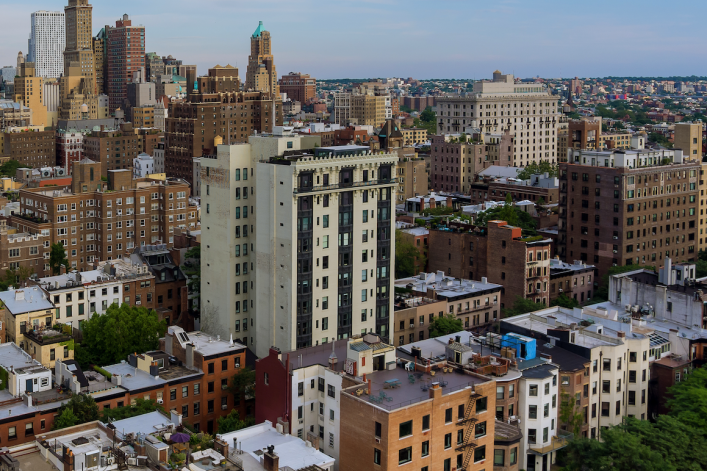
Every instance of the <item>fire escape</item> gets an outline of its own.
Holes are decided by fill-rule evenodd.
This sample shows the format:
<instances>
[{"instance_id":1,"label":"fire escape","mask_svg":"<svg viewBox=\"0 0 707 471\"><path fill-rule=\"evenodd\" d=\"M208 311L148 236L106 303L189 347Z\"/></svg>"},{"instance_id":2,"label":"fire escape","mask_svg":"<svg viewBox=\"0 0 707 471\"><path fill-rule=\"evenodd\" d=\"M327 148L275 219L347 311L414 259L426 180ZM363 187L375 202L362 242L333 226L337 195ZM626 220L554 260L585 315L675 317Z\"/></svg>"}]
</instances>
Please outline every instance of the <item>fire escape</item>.
<instances>
[{"instance_id":1,"label":"fire escape","mask_svg":"<svg viewBox=\"0 0 707 471\"><path fill-rule=\"evenodd\" d=\"M462 426L466 426L467 428L464 434L463 442L457 446L456 451L464 451L464 457L462 466L456 469L459 471L463 471L467 470L468 465L478 444L475 438L475 426L478 421L475 411L476 407L476 401L483 396L472 390L466 407L464 417L459 424Z\"/></svg>"}]
</instances>

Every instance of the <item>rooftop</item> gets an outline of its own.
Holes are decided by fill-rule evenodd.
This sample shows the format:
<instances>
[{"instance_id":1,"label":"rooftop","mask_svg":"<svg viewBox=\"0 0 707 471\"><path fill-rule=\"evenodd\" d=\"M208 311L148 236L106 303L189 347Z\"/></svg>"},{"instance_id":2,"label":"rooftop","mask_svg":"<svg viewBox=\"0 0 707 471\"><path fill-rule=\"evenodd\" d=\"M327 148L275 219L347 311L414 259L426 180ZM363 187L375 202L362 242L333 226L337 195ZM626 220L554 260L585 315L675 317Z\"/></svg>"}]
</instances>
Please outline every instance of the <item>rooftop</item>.
<instances>
[{"instance_id":1,"label":"rooftop","mask_svg":"<svg viewBox=\"0 0 707 471\"><path fill-rule=\"evenodd\" d=\"M213 337L201 331L188 332L189 339L194 343L195 349L205 357L220 354L226 352L235 352L243 350L247 347L237 342L229 340L221 340L220 337Z\"/></svg>"},{"instance_id":2,"label":"rooftop","mask_svg":"<svg viewBox=\"0 0 707 471\"><path fill-rule=\"evenodd\" d=\"M232 443L236 439L240 448L251 459L243 459L244 471L254 471L263 469L260 463L263 453L267 451L268 446L274 446L274 452L279 458L279 469L288 468L297 470L311 466L317 466L328 467L332 466L335 460L329 456L312 447L300 438L287 434L280 434L268 420L264 423L218 436L227 443Z\"/></svg>"},{"instance_id":3,"label":"rooftop","mask_svg":"<svg viewBox=\"0 0 707 471\"><path fill-rule=\"evenodd\" d=\"M586 264L580 260L576 260L572 263L562 262L559 258L555 258L550 260L550 269L551 275L563 274L569 272L591 270L595 269L595 266Z\"/></svg>"},{"instance_id":4,"label":"rooftop","mask_svg":"<svg viewBox=\"0 0 707 471\"><path fill-rule=\"evenodd\" d=\"M157 411L152 412L112 422L112 425L123 434L127 434L131 433L150 434L154 433L173 425L168 417Z\"/></svg>"},{"instance_id":5,"label":"rooftop","mask_svg":"<svg viewBox=\"0 0 707 471\"><path fill-rule=\"evenodd\" d=\"M411 227L413 228L402 229L401 232L407 233L417 237L420 236L428 235L429 233L429 229L422 227Z\"/></svg>"},{"instance_id":6,"label":"rooftop","mask_svg":"<svg viewBox=\"0 0 707 471\"><path fill-rule=\"evenodd\" d=\"M489 294L501 290L502 286L497 284L489 283L485 277L480 281L460 279L447 276L441 270L434 273L421 273L417 276L394 280L395 287L413 289L414 291L425 292L429 290L434 290L438 299L456 300L483 294Z\"/></svg>"},{"instance_id":7,"label":"rooftop","mask_svg":"<svg viewBox=\"0 0 707 471\"><path fill-rule=\"evenodd\" d=\"M12 288L7 291L0 293L0 301L4 304L6 308L12 315L16 316L20 314L44 310L49 310L55 307L48 299L46 294L39 288L35 286L31 286L16 290Z\"/></svg>"},{"instance_id":8,"label":"rooftop","mask_svg":"<svg viewBox=\"0 0 707 471\"><path fill-rule=\"evenodd\" d=\"M0 344L0 366L7 370L12 368L19 373L29 374L37 372L50 371L49 369L43 366L39 362L35 360L26 352L14 343L13 342Z\"/></svg>"}]
</instances>

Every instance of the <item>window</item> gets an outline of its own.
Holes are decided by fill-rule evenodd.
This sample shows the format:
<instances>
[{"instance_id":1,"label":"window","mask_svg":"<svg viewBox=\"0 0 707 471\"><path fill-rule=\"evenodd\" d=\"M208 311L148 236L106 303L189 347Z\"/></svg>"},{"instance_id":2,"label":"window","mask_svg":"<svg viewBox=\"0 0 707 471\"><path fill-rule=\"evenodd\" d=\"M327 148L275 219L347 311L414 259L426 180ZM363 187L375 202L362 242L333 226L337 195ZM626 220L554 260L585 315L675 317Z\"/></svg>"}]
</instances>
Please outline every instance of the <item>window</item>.
<instances>
[{"instance_id":1,"label":"window","mask_svg":"<svg viewBox=\"0 0 707 471\"><path fill-rule=\"evenodd\" d=\"M9 440L13 440L17 439L16 428L15 426L10 426L8 429L8 438Z\"/></svg>"},{"instance_id":2,"label":"window","mask_svg":"<svg viewBox=\"0 0 707 471\"><path fill-rule=\"evenodd\" d=\"M335 398L335 387L332 385L327 385L328 391L328 396L334 398Z\"/></svg>"},{"instance_id":3,"label":"window","mask_svg":"<svg viewBox=\"0 0 707 471\"><path fill-rule=\"evenodd\" d=\"M444 466L443 470L446 471L451 471L451 458L448 458L444 460Z\"/></svg>"},{"instance_id":4,"label":"window","mask_svg":"<svg viewBox=\"0 0 707 471\"><path fill-rule=\"evenodd\" d=\"M422 430L425 431L430 429L430 415L424 415L422 419Z\"/></svg>"},{"instance_id":5,"label":"window","mask_svg":"<svg viewBox=\"0 0 707 471\"><path fill-rule=\"evenodd\" d=\"M536 385L530 385L529 388L529 396L537 396L538 394L538 386Z\"/></svg>"},{"instance_id":6,"label":"window","mask_svg":"<svg viewBox=\"0 0 707 471\"><path fill-rule=\"evenodd\" d=\"M299 397L303 396L304 390L304 384L303 382L299 382L298 385L298 397Z\"/></svg>"},{"instance_id":7,"label":"window","mask_svg":"<svg viewBox=\"0 0 707 471\"><path fill-rule=\"evenodd\" d=\"M374 447L374 456L373 461L374 459L374 464L380 465L381 461L381 452L379 449L375 449Z\"/></svg>"},{"instance_id":8,"label":"window","mask_svg":"<svg viewBox=\"0 0 707 471\"><path fill-rule=\"evenodd\" d=\"M377 422L373 422L375 423L375 437L380 438L381 436L382 431L382 427L381 423ZM321 407L321 402L320 405Z\"/></svg>"},{"instance_id":9,"label":"window","mask_svg":"<svg viewBox=\"0 0 707 471\"><path fill-rule=\"evenodd\" d=\"M412 433L413 421L411 420L400 424L399 427L399 438L402 438L407 437L412 435Z\"/></svg>"},{"instance_id":10,"label":"window","mask_svg":"<svg viewBox=\"0 0 707 471\"><path fill-rule=\"evenodd\" d=\"M502 449L495 449L494 452L494 466L504 466L505 455L505 451Z\"/></svg>"},{"instance_id":11,"label":"window","mask_svg":"<svg viewBox=\"0 0 707 471\"><path fill-rule=\"evenodd\" d=\"M529 419L537 419L537 405L529 405Z\"/></svg>"},{"instance_id":12,"label":"window","mask_svg":"<svg viewBox=\"0 0 707 471\"><path fill-rule=\"evenodd\" d=\"M424 457L429 456L429 441L425 441L422 443L421 450L421 456Z\"/></svg>"},{"instance_id":13,"label":"window","mask_svg":"<svg viewBox=\"0 0 707 471\"><path fill-rule=\"evenodd\" d=\"M528 429L528 443L531 444L535 444L536 442L536 429Z\"/></svg>"},{"instance_id":14,"label":"window","mask_svg":"<svg viewBox=\"0 0 707 471\"><path fill-rule=\"evenodd\" d=\"M487 432L486 421L478 423L475 426L475 438L477 439L482 437L486 435Z\"/></svg>"},{"instance_id":15,"label":"window","mask_svg":"<svg viewBox=\"0 0 707 471\"><path fill-rule=\"evenodd\" d=\"M496 399L504 399L505 393L505 387L503 386L497 386Z\"/></svg>"},{"instance_id":16,"label":"window","mask_svg":"<svg viewBox=\"0 0 707 471\"><path fill-rule=\"evenodd\" d=\"M487 409L487 397L481 397L483 398L479 398L476 402L476 413L478 414L486 411Z\"/></svg>"},{"instance_id":17,"label":"window","mask_svg":"<svg viewBox=\"0 0 707 471\"><path fill-rule=\"evenodd\" d=\"M452 421L452 408L449 408L445 410L445 423L451 423Z\"/></svg>"},{"instance_id":18,"label":"window","mask_svg":"<svg viewBox=\"0 0 707 471\"><path fill-rule=\"evenodd\" d=\"M450 433L446 433L448 434L445 434L444 444L444 448L446 449L451 448L452 444L452 434Z\"/></svg>"},{"instance_id":19,"label":"window","mask_svg":"<svg viewBox=\"0 0 707 471\"><path fill-rule=\"evenodd\" d=\"M399 465L407 463L411 461L412 459L412 447L407 447L400 450L399 451Z\"/></svg>"},{"instance_id":20,"label":"window","mask_svg":"<svg viewBox=\"0 0 707 471\"><path fill-rule=\"evenodd\" d=\"M474 463L478 463L485 460L486 456L486 454L485 445L481 446L474 449Z\"/></svg>"}]
</instances>

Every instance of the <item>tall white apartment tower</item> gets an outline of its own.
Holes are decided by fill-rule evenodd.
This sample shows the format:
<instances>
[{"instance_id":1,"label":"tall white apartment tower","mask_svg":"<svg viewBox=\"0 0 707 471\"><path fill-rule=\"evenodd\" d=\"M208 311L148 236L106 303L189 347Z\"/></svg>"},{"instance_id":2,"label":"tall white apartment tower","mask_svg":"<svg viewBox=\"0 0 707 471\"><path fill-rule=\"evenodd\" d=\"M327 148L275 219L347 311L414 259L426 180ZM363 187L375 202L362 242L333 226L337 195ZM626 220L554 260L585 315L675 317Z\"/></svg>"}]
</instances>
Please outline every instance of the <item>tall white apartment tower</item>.
<instances>
[{"instance_id":1,"label":"tall white apartment tower","mask_svg":"<svg viewBox=\"0 0 707 471\"><path fill-rule=\"evenodd\" d=\"M559 120L558 99L551 94L545 85L538 83L517 83L512 74L503 74L498 70L493 73L493 80L474 82L473 92L460 96L439 97L436 102L437 126L437 134L455 134L475 130L488 133L499 133L509 128L513 138L513 166L524 166L534 162L546 161L557 164L557 129Z\"/></svg>"},{"instance_id":2,"label":"tall white apartment tower","mask_svg":"<svg viewBox=\"0 0 707 471\"><path fill-rule=\"evenodd\" d=\"M31 33L28 41L29 47L27 62L34 62L36 76L47 78L58 78L63 74L64 70L65 28L65 21L64 12L39 11L31 14Z\"/></svg>"},{"instance_id":3,"label":"tall white apartment tower","mask_svg":"<svg viewBox=\"0 0 707 471\"><path fill-rule=\"evenodd\" d=\"M202 269L201 304L201 330L227 339L231 334L234 339L252 348L255 341L255 325L256 301L254 286L256 265L255 251L256 239L256 201L258 197L255 174L255 168L258 161L282 155L287 151L298 151L304 147L314 147L315 142L320 143L319 137L299 136L280 132L279 135L251 136L248 144L218 145L216 155L202 156L200 162L202 237L201 257Z\"/></svg>"},{"instance_id":4,"label":"tall white apartment tower","mask_svg":"<svg viewBox=\"0 0 707 471\"><path fill-rule=\"evenodd\" d=\"M393 280L395 242L394 210L397 154L375 153L362 146L316 147L312 153L294 153L257 162L256 235L255 249L256 269L256 313L255 317L256 355L265 357L270 346L277 346L284 351L326 343L366 332L377 332L386 342L392 331Z\"/></svg>"}]
</instances>

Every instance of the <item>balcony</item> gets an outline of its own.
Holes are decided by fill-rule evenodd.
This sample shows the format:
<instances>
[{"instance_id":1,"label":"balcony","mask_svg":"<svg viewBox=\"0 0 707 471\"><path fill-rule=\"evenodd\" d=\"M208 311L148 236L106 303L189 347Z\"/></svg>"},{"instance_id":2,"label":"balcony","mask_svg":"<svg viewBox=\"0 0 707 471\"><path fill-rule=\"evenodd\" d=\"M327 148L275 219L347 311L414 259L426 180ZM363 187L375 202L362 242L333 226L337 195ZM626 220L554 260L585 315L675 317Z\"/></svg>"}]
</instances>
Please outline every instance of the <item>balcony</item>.
<instances>
[{"instance_id":1,"label":"balcony","mask_svg":"<svg viewBox=\"0 0 707 471\"><path fill-rule=\"evenodd\" d=\"M393 178L391 179L385 179L345 183L308 187L298 188L294 189L294 194L302 194L318 192L323 192L344 189L368 187L382 185L393 185L399 182L397 178Z\"/></svg>"},{"instance_id":2,"label":"balcony","mask_svg":"<svg viewBox=\"0 0 707 471\"><path fill-rule=\"evenodd\" d=\"M557 435L552 437L550 443L544 446L534 445L529 445L529 452L542 456L552 452L566 447L573 438L573 433L563 430L558 430Z\"/></svg>"}]
</instances>

